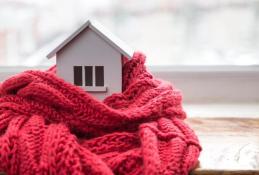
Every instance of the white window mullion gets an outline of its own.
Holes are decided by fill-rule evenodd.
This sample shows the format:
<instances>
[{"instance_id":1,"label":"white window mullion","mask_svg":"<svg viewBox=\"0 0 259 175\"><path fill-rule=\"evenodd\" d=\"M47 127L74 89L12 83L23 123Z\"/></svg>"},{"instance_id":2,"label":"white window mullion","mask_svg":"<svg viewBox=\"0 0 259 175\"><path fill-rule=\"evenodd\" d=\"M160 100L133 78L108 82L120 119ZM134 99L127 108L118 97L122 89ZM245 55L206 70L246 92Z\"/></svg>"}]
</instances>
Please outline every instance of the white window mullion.
<instances>
[{"instance_id":1,"label":"white window mullion","mask_svg":"<svg viewBox=\"0 0 259 175\"><path fill-rule=\"evenodd\" d=\"M82 66L82 75L83 73L82 78L82 87L85 87L85 66Z\"/></svg>"}]
</instances>

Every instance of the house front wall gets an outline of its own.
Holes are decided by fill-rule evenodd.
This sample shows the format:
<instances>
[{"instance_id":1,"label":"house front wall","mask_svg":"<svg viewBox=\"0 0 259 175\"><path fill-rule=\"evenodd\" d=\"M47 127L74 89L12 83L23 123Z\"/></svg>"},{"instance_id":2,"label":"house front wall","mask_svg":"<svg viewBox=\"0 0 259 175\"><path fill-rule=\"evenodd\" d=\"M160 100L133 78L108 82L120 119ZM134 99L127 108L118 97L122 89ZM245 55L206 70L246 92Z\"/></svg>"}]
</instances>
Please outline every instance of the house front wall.
<instances>
[{"instance_id":1,"label":"house front wall","mask_svg":"<svg viewBox=\"0 0 259 175\"><path fill-rule=\"evenodd\" d=\"M101 100L110 95L114 93L122 92L122 75L121 54L103 39L89 28L87 28L62 49L57 53L57 72L58 76L62 78L66 81L74 84L74 80L73 69L74 66L104 66L104 84L107 88L107 92L88 92L96 97ZM87 91L87 87L83 86L80 87Z\"/></svg>"}]
</instances>

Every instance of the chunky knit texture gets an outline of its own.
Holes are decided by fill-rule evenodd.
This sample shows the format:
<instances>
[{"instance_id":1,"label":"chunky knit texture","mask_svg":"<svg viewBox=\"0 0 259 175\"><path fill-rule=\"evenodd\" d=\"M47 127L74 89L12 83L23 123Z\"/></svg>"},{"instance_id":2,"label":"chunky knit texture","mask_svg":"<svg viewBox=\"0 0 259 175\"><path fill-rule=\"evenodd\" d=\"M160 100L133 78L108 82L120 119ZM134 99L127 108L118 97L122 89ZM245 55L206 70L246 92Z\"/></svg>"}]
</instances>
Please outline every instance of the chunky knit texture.
<instances>
[{"instance_id":1,"label":"chunky knit texture","mask_svg":"<svg viewBox=\"0 0 259 175\"><path fill-rule=\"evenodd\" d=\"M123 67L123 92L107 97L102 103L79 88L64 81L55 75L55 66L46 72L38 71L27 71L12 77L1 84L0 89L0 170L9 174L20 174L24 175L33 174L57 174L124 175L138 175L142 174L149 175L185 175L196 166L198 157L201 149L196 135L183 121L186 117L181 105L181 93L168 83L155 79L144 67L145 57L142 53L135 53L132 60L124 60Z\"/></svg>"}]
</instances>

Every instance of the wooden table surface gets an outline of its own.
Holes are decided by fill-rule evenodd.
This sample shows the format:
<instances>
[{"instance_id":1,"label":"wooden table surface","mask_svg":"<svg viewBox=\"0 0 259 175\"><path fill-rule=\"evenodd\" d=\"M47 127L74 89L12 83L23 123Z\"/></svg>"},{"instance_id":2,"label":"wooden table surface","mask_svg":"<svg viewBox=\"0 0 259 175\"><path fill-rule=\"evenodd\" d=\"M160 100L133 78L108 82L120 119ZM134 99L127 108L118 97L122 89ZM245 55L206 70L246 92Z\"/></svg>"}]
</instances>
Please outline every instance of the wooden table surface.
<instances>
[{"instance_id":1,"label":"wooden table surface","mask_svg":"<svg viewBox=\"0 0 259 175\"><path fill-rule=\"evenodd\" d=\"M190 175L259 175L259 119L216 118L209 118L203 119L195 118L191 118L186 121L195 131L199 138L203 149L200 156L199 161L199 165Z\"/></svg>"},{"instance_id":2,"label":"wooden table surface","mask_svg":"<svg viewBox=\"0 0 259 175\"><path fill-rule=\"evenodd\" d=\"M199 137L203 149L200 156L199 161L199 165L196 169L191 172L191 175L259 175L259 119L246 119L224 118L199 118L191 118L187 119L187 123L194 129L196 133Z\"/></svg>"}]
</instances>

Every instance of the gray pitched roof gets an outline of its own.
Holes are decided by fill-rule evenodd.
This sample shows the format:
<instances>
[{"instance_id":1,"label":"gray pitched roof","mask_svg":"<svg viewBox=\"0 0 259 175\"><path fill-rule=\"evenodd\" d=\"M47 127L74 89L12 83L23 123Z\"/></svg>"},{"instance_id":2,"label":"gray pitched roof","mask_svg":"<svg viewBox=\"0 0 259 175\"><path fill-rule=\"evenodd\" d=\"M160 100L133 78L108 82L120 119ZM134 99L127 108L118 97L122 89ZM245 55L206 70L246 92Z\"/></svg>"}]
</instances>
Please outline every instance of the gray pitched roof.
<instances>
[{"instance_id":1,"label":"gray pitched roof","mask_svg":"<svg viewBox=\"0 0 259 175\"><path fill-rule=\"evenodd\" d=\"M115 49L123 55L127 57L128 58L132 58L133 54L133 50L126 45L125 43L115 36L96 21L89 20L84 24L77 30L71 35L66 39L52 51L47 55L47 58L51 58L56 55L56 53L62 49L65 46L73 39L88 27L98 34L101 37L106 41Z\"/></svg>"}]
</instances>

